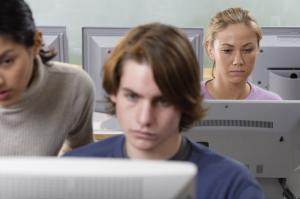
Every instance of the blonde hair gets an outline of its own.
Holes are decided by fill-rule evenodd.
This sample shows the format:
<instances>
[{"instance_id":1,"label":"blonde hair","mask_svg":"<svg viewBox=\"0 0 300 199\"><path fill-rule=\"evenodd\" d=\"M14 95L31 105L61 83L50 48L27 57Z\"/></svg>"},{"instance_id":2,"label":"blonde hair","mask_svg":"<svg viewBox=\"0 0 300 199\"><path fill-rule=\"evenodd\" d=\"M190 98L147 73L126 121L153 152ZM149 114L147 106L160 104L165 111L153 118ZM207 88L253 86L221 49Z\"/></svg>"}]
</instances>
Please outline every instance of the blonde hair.
<instances>
[{"instance_id":1,"label":"blonde hair","mask_svg":"<svg viewBox=\"0 0 300 199\"><path fill-rule=\"evenodd\" d=\"M215 39L217 33L223 30L228 26L232 24L237 24L241 23L246 25L252 29L256 35L257 37L257 43L258 47L260 45L260 41L262 38L262 32L260 27L254 17L253 18L248 10L237 7L238 8L230 8L223 10L219 12L211 19L206 32L204 40L204 45L206 46L208 45L213 46ZM214 73L215 63L213 60L212 72L212 76L214 79Z\"/></svg>"},{"instance_id":2,"label":"blonde hair","mask_svg":"<svg viewBox=\"0 0 300 199\"><path fill-rule=\"evenodd\" d=\"M211 45L214 42L216 34L221 31L225 29L228 25L242 23L252 28L255 33L257 37L257 41L258 47L262 36L262 32L260 27L255 19L251 16L249 11L245 9L239 8L229 8L219 12L213 17L212 18L208 26L207 32L206 32L204 41L206 42L210 42Z\"/></svg>"}]
</instances>

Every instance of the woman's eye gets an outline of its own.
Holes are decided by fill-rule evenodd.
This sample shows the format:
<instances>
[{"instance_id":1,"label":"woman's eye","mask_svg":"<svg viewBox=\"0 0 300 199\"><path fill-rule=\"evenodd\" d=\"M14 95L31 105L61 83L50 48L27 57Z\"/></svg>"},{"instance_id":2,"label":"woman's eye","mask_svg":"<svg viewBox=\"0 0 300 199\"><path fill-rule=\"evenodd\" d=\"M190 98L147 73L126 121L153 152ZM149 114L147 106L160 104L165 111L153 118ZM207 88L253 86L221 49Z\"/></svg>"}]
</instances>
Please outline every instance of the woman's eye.
<instances>
[{"instance_id":1,"label":"woman's eye","mask_svg":"<svg viewBox=\"0 0 300 199\"><path fill-rule=\"evenodd\" d=\"M226 54L230 54L232 51L232 49L222 49L222 51Z\"/></svg>"},{"instance_id":2,"label":"woman's eye","mask_svg":"<svg viewBox=\"0 0 300 199\"><path fill-rule=\"evenodd\" d=\"M13 58L5 58L0 61L1 65L6 65L4 66L12 64L14 60Z\"/></svg>"},{"instance_id":3,"label":"woman's eye","mask_svg":"<svg viewBox=\"0 0 300 199\"><path fill-rule=\"evenodd\" d=\"M251 53L253 50L253 48L246 48L248 49L243 49L243 52L246 53Z\"/></svg>"}]
</instances>

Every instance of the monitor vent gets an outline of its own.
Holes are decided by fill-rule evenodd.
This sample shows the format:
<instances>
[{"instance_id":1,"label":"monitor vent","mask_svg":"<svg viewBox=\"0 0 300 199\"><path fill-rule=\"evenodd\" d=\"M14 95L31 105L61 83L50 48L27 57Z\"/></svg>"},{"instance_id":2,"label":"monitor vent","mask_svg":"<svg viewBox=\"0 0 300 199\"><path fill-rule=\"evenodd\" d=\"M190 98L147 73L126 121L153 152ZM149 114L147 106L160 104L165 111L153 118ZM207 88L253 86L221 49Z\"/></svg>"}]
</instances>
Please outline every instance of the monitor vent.
<instances>
[{"instance_id":1,"label":"monitor vent","mask_svg":"<svg viewBox=\"0 0 300 199\"><path fill-rule=\"evenodd\" d=\"M211 126L216 127L220 126L221 127L230 127L234 126L238 127L242 127L261 128L273 128L273 122L269 121L262 121L244 120L203 120L196 123L196 126L204 126L209 127Z\"/></svg>"}]
</instances>

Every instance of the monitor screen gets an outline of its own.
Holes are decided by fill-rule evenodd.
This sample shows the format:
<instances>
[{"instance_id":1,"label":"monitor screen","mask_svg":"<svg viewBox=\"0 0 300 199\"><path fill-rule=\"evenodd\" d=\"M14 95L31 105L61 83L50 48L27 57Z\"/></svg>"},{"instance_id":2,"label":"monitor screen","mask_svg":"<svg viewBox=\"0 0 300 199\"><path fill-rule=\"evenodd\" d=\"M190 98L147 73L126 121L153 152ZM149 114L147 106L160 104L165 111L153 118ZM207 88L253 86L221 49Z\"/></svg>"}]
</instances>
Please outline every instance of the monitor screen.
<instances>
[{"instance_id":1,"label":"monitor screen","mask_svg":"<svg viewBox=\"0 0 300 199\"><path fill-rule=\"evenodd\" d=\"M292 100L296 100L300 99L300 92L293 92L300 87L300 27L262 27L263 35L259 52L257 58L255 67L250 79L253 83L263 88L274 92L280 95L283 99Z\"/></svg>"},{"instance_id":2,"label":"monitor screen","mask_svg":"<svg viewBox=\"0 0 300 199\"><path fill-rule=\"evenodd\" d=\"M47 50L50 49L54 49L57 54L53 59L53 61L68 62L69 62L68 42L67 40L66 27L62 26L38 26L37 29L42 32L43 36L43 44L44 44L43 48Z\"/></svg>"},{"instance_id":3,"label":"monitor screen","mask_svg":"<svg viewBox=\"0 0 300 199\"><path fill-rule=\"evenodd\" d=\"M101 73L102 67L106 59L116 45L129 29L130 28L123 28L91 27L82 27L83 43L83 67L89 74L92 78L96 86L96 108L95 106L97 112L106 112L105 107L105 92L102 88L102 80ZM197 58L199 62L200 71L202 75L203 57L203 44L202 46L203 38L203 28L180 28L185 32L189 38L191 42Z\"/></svg>"},{"instance_id":4,"label":"monitor screen","mask_svg":"<svg viewBox=\"0 0 300 199\"><path fill-rule=\"evenodd\" d=\"M300 101L293 100L273 101L249 101L245 100L241 101L233 100L208 100L203 103L208 109L207 115L194 127L183 134L197 142L206 143L208 147L222 154L229 156L242 162L251 170L256 177L279 178L283 178L287 177L292 168L295 168L300 165L300 147L299 143L300 133Z\"/></svg>"},{"instance_id":5,"label":"monitor screen","mask_svg":"<svg viewBox=\"0 0 300 199\"><path fill-rule=\"evenodd\" d=\"M197 171L196 166L189 162L161 161L150 161L118 159L82 158L58 158L54 157L34 158L0 158L0 194L1 198L10 199L91 199L107 198L116 199L156 199L160 198L185 199L190 199L195 198L195 178Z\"/></svg>"}]
</instances>

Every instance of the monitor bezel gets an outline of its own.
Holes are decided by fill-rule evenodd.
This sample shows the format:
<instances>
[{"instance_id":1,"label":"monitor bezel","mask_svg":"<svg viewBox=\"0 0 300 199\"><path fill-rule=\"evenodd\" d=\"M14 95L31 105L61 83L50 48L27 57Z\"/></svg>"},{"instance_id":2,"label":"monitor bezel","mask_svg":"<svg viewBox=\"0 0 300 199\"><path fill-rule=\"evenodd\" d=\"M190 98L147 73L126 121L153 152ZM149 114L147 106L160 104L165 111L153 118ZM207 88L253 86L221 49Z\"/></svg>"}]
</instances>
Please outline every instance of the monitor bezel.
<instances>
[{"instance_id":1,"label":"monitor bezel","mask_svg":"<svg viewBox=\"0 0 300 199\"><path fill-rule=\"evenodd\" d=\"M66 26L37 26L37 30L42 32L43 37L52 36L56 36L59 42L58 43L59 49L55 49L57 54L53 59L57 61L68 63L69 61L69 52L67 35L67 31Z\"/></svg>"},{"instance_id":2,"label":"monitor bezel","mask_svg":"<svg viewBox=\"0 0 300 199\"><path fill-rule=\"evenodd\" d=\"M288 46L279 46L275 43L271 45L264 46L264 36L270 36L287 37L287 38L292 36L296 37L300 39L300 27L290 27L288 26L284 27L264 26L261 28L262 32L262 39L260 42L260 48L258 54L256 58L256 63L251 75L250 74L249 80L256 85L266 90L270 90L269 79L269 73L276 74L280 70L284 70L292 73L300 70L300 58L297 54L296 50L300 52L300 43L298 47L294 45ZM275 56L269 57L272 55L265 55L268 57L262 62L267 62L271 64L265 65L260 65L261 55L265 50L271 48L277 51ZM284 65L277 64L284 60L295 60L299 63L291 64L284 61ZM283 54L288 51L285 50L290 48L289 53ZM274 59L280 60L282 61L273 61ZM277 66L273 66L272 64L273 63ZM281 96L284 98L286 96ZM270 50L268 50L269 54ZM288 99L290 98L285 98Z\"/></svg>"},{"instance_id":3,"label":"monitor bezel","mask_svg":"<svg viewBox=\"0 0 300 199\"><path fill-rule=\"evenodd\" d=\"M276 178L287 177L290 169L300 164L300 159L296 160L292 157L298 154L297 144L295 141L297 137L297 126L300 130L300 101L296 100L205 100L204 105L208 110L207 114L200 123L185 132L184 135L199 143L207 143L210 148L222 154L240 161L245 164L256 177Z\"/></svg>"},{"instance_id":4,"label":"monitor bezel","mask_svg":"<svg viewBox=\"0 0 300 199\"><path fill-rule=\"evenodd\" d=\"M101 70L102 66L100 66L100 70L98 71L93 67L91 61L94 58L91 58L92 54L90 51L89 46L91 46L92 39L99 37L117 37L119 41L130 29L130 27L82 27L82 53L83 67L92 78L96 86L100 90L96 90L96 101L95 112L101 112L106 113L106 104L105 93L102 88L101 83L102 85ZM204 30L201 26L197 28L179 28L184 32L185 32L191 41L194 50L199 63L200 73L200 78L202 81L203 73L203 48ZM113 47L103 46L100 51L107 52L111 51ZM103 64L102 55L96 58Z\"/></svg>"}]
</instances>

